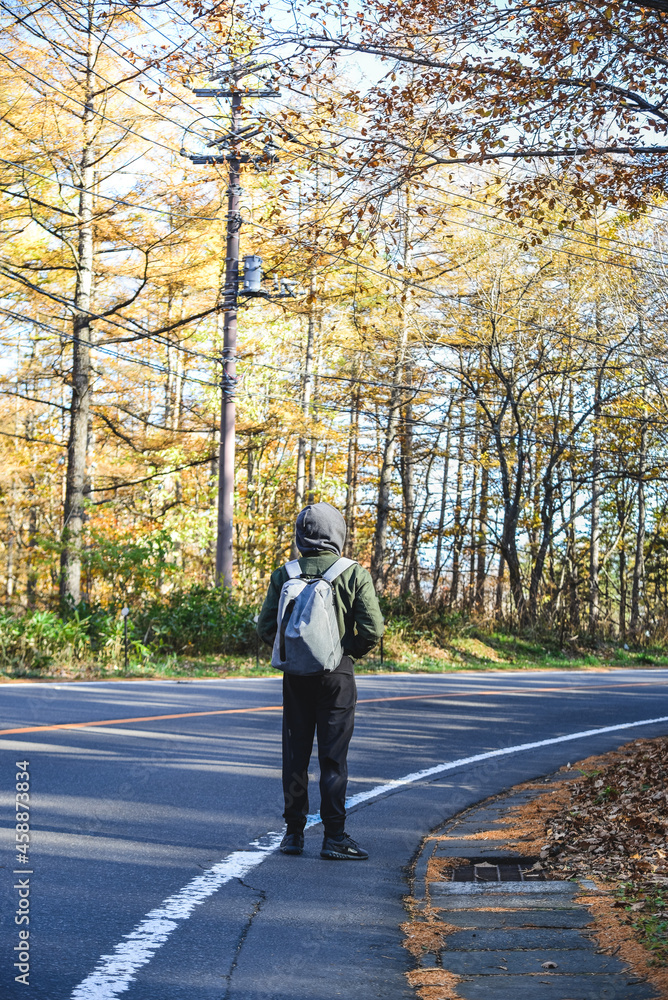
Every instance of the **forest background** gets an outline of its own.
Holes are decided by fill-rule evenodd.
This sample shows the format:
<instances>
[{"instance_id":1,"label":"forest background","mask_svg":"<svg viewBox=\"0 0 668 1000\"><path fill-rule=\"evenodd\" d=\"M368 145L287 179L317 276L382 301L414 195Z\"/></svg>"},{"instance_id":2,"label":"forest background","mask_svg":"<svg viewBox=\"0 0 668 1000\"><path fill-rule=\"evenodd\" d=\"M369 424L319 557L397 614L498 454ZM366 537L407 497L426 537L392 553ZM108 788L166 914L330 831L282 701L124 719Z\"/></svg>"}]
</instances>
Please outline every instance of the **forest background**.
<instances>
[{"instance_id":1,"label":"forest background","mask_svg":"<svg viewBox=\"0 0 668 1000\"><path fill-rule=\"evenodd\" d=\"M293 520L304 503L326 499L343 509L349 526L346 553L370 568L387 616L386 659L402 668L589 662L662 662L668 635L667 209L668 17L661 2L460 3L268 4L52 0L48 3L2 2L0 248L0 519L0 664L6 674L123 670L127 625L130 668L136 672L256 670L253 620L273 569L290 556ZM214 587L228 167L189 158L242 150L241 253L262 256L268 298L240 299L234 592ZM244 100L242 134L230 135L229 100L195 97L194 88L218 86L230 64L253 70L241 83L279 92Z\"/></svg>"}]
</instances>

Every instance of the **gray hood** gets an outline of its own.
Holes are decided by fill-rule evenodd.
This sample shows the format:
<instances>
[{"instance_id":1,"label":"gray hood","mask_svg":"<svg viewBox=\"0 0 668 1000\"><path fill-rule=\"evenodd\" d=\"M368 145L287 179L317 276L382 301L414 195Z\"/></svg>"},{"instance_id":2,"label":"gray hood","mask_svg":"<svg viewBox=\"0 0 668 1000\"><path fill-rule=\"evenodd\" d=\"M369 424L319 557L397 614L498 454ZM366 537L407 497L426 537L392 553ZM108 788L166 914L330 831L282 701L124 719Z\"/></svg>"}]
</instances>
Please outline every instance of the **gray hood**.
<instances>
[{"instance_id":1,"label":"gray hood","mask_svg":"<svg viewBox=\"0 0 668 1000\"><path fill-rule=\"evenodd\" d=\"M346 538L346 525L342 514L334 507L327 502L313 503L304 508L297 517L295 535L298 549L304 556L318 551L330 551L340 555Z\"/></svg>"}]
</instances>

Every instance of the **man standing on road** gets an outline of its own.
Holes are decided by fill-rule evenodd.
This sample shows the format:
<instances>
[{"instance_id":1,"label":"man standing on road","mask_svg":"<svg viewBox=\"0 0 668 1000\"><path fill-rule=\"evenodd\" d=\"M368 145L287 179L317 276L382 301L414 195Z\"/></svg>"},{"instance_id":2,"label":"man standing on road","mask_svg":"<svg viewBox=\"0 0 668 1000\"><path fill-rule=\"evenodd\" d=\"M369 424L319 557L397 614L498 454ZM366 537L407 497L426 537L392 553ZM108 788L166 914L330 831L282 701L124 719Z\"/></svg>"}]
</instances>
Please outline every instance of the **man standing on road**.
<instances>
[{"instance_id":1,"label":"man standing on road","mask_svg":"<svg viewBox=\"0 0 668 1000\"><path fill-rule=\"evenodd\" d=\"M274 645L278 629L278 610L284 585L297 576L301 579L325 578L328 570L338 574L331 581L334 612L338 626L342 655L336 669L303 675L291 672L290 654L283 668L283 759L282 774L287 830L279 849L286 854L301 854L304 846L304 829L308 812L308 769L316 730L320 771L321 818L325 828L321 857L338 860L363 860L369 856L345 831L345 804L347 780L347 753L354 726L354 714L357 697L353 661L363 656L379 641L383 633L383 619L369 573L356 562L344 561L338 565L346 535L346 525L342 514L329 503L309 504L298 516L296 524L296 542L302 558L274 571L256 628L263 642Z\"/></svg>"}]
</instances>

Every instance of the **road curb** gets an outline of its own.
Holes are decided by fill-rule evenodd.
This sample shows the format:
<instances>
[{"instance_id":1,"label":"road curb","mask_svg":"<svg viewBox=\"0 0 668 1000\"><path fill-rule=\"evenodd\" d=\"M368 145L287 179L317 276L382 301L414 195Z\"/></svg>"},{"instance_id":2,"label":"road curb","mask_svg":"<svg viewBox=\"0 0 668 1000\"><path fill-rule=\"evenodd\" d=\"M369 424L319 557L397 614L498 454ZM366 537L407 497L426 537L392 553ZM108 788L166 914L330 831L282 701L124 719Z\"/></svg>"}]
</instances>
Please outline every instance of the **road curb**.
<instances>
[{"instance_id":1,"label":"road curb","mask_svg":"<svg viewBox=\"0 0 668 1000\"><path fill-rule=\"evenodd\" d=\"M606 895L591 880L565 881L442 881L428 875L431 860L461 858L527 861L509 846L502 830L510 825L510 811L543 794L534 781L531 787L514 788L476 804L436 828L423 841L413 866L411 902L415 940L419 941L420 928L431 931L421 952L414 946L417 968L409 977L420 994L421 987L448 983L443 996L455 1000L533 1000L539 994L542 1000L659 1000L656 991L615 956L601 952L592 933L593 916L578 896ZM542 779L545 785L568 777L564 772L556 772Z\"/></svg>"}]
</instances>

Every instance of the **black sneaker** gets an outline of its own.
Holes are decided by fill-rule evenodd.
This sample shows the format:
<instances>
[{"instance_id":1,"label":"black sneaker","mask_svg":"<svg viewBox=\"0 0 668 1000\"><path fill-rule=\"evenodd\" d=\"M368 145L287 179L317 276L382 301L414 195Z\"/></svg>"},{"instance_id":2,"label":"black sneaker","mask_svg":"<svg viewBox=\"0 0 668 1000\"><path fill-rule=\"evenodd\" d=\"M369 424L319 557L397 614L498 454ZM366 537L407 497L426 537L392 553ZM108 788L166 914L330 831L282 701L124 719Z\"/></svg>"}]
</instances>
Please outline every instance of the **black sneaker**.
<instances>
[{"instance_id":1,"label":"black sneaker","mask_svg":"<svg viewBox=\"0 0 668 1000\"><path fill-rule=\"evenodd\" d=\"M304 844L304 837L303 833L293 833L287 832L283 838L279 848L282 853L290 855L298 855L303 852Z\"/></svg>"},{"instance_id":2,"label":"black sneaker","mask_svg":"<svg viewBox=\"0 0 668 1000\"><path fill-rule=\"evenodd\" d=\"M343 834L341 838L336 839L329 836L325 835L323 842L321 853L321 858L336 860L364 860L368 859L368 853L358 846L356 842L347 834Z\"/></svg>"}]
</instances>

